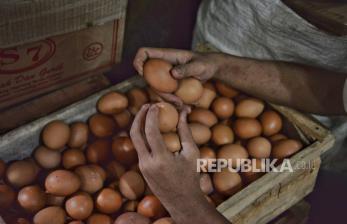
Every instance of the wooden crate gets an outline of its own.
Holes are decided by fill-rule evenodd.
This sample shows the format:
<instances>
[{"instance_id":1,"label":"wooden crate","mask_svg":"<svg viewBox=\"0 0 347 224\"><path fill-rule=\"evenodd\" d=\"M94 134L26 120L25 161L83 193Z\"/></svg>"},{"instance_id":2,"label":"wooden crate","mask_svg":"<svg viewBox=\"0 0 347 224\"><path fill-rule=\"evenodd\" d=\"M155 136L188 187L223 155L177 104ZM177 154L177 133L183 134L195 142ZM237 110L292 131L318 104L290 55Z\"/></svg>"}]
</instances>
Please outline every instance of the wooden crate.
<instances>
[{"instance_id":1,"label":"wooden crate","mask_svg":"<svg viewBox=\"0 0 347 224\"><path fill-rule=\"evenodd\" d=\"M290 159L292 165L310 162L312 166L308 169L299 169L294 172L268 173L263 176L218 206L217 210L234 223L265 223L271 220L288 208L296 203L309 193L311 192L314 186L320 163L320 157L321 153L327 150L333 145L334 139L330 132L317 122L304 115L294 110L281 106L271 105L278 111L294 126L307 146ZM45 125L49 122L56 119L64 120L69 123L75 121L86 121L90 115L96 112L95 106L98 99L104 94L110 91L114 91L125 92L135 86L143 87L146 83L139 77L135 77L93 95L81 101L75 103L59 111L20 127L0 137L0 157L6 161L25 158L30 155L35 148L39 145L40 132ZM0 224L4 222L0 219Z\"/></svg>"}]
</instances>

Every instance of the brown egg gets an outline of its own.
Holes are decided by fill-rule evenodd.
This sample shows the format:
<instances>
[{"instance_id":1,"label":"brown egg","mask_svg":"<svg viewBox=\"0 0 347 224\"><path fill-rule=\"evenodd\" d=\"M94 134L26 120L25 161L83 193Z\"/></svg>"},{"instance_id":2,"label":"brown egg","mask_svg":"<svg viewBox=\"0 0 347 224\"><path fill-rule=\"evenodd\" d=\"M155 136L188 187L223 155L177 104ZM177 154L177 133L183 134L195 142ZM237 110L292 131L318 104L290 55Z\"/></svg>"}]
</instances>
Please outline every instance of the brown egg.
<instances>
[{"instance_id":1,"label":"brown egg","mask_svg":"<svg viewBox=\"0 0 347 224\"><path fill-rule=\"evenodd\" d=\"M20 160L22 161L17 161L10 164L7 169L6 172L6 176L9 183L13 186L17 188L19 188L32 183L36 178L38 173L38 170L36 166L32 161L26 160Z\"/></svg>"},{"instance_id":2,"label":"brown egg","mask_svg":"<svg viewBox=\"0 0 347 224\"><path fill-rule=\"evenodd\" d=\"M206 146L204 146L199 149L200 153L200 159L202 159L203 161L203 159L207 160L207 164L209 159L216 159L216 155L215 151L211 148ZM202 172L206 172L208 171L207 168L208 170L208 165L203 165L202 163L201 170Z\"/></svg>"},{"instance_id":3,"label":"brown egg","mask_svg":"<svg viewBox=\"0 0 347 224\"><path fill-rule=\"evenodd\" d=\"M48 207L41 210L37 213L35 215L33 218L33 223L36 224L64 224L66 219L66 214L64 210L60 207L54 206L50 206L52 207Z\"/></svg>"},{"instance_id":4,"label":"brown egg","mask_svg":"<svg viewBox=\"0 0 347 224\"><path fill-rule=\"evenodd\" d=\"M237 136L242 139L247 139L259 136L260 134L261 136L262 128L262 127L259 121L255 119L249 118L238 118L234 123L234 131Z\"/></svg>"},{"instance_id":5,"label":"brown egg","mask_svg":"<svg viewBox=\"0 0 347 224\"><path fill-rule=\"evenodd\" d=\"M126 212L121 215L115 220L114 224L151 224L151 223L150 219L138 213L134 212Z\"/></svg>"},{"instance_id":6,"label":"brown egg","mask_svg":"<svg viewBox=\"0 0 347 224\"><path fill-rule=\"evenodd\" d=\"M84 224L84 222L79 220L75 220L68 223L69 224Z\"/></svg>"},{"instance_id":7,"label":"brown egg","mask_svg":"<svg viewBox=\"0 0 347 224\"><path fill-rule=\"evenodd\" d=\"M263 135L268 136L274 135L275 134L279 132L282 128L282 121L281 117L277 112L269 110L270 111L266 111L260 116L260 120L263 130Z\"/></svg>"},{"instance_id":8,"label":"brown egg","mask_svg":"<svg viewBox=\"0 0 347 224\"><path fill-rule=\"evenodd\" d=\"M85 166L80 166L76 168L74 172L76 173L80 180L81 184L80 189L81 187L81 190L86 192L92 194L99 190L103 187L104 178L103 177L93 166L89 165L83 165Z\"/></svg>"},{"instance_id":9,"label":"brown egg","mask_svg":"<svg viewBox=\"0 0 347 224\"><path fill-rule=\"evenodd\" d=\"M84 154L81 150L77 149L69 149L65 151L64 150L62 161L63 167L66 169L71 169L76 167L80 165L84 165L86 163L86 159Z\"/></svg>"},{"instance_id":10,"label":"brown egg","mask_svg":"<svg viewBox=\"0 0 347 224\"><path fill-rule=\"evenodd\" d=\"M101 190L96 197L95 202L96 208L101 212L107 214L111 214L116 212L121 208L122 204L122 198L120 194L116 191L112 189L108 188L105 188Z\"/></svg>"},{"instance_id":11,"label":"brown egg","mask_svg":"<svg viewBox=\"0 0 347 224\"><path fill-rule=\"evenodd\" d=\"M147 87L147 94L149 97L150 102L162 102L164 101L153 89L149 87L148 89Z\"/></svg>"},{"instance_id":12,"label":"brown egg","mask_svg":"<svg viewBox=\"0 0 347 224\"><path fill-rule=\"evenodd\" d=\"M128 106L128 100L126 96L124 94L115 92L111 92L102 96L99 100L97 104L97 107L100 112L104 114L114 114L119 113L126 109Z\"/></svg>"},{"instance_id":13,"label":"brown egg","mask_svg":"<svg viewBox=\"0 0 347 224\"><path fill-rule=\"evenodd\" d=\"M235 113L237 117L254 118L258 117L263 111L264 109L264 103L260 100L253 98L245 98L247 99L243 99L239 102L237 104L235 108Z\"/></svg>"},{"instance_id":14,"label":"brown egg","mask_svg":"<svg viewBox=\"0 0 347 224\"><path fill-rule=\"evenodd\" d=\"M48 148L53 149L59 150L63 148L67 143L69 141L70 135L70 129L68 125L62 121L53 121L47 124L44 128L42 132L42 140L43 142Z\"/></svg>"},{"instance_id":15,"label":"brown egg","mask_svg":"<svg viewBox=\"0 0 347 224\"><path fill-rule=\"evenodd\" d=\"M180 151L181 147L181 145L179 137L176 133L172 132L168 132L170 133L165 133L162 135L163 137L164 142L168 150L174 153L175 152Z\"/></svg>"},{"instance_id":16,"label":"brown egg","mask_svg":"<svg viewBox=\"0 0 347 224\"><path fill-rule=\"evenodd\" d=\"M88 194L83 192L84 193L79 193L69 198L65 203L65 208L68 215L74 219L81 220L83 220L89 217L92 213L94 206L92 197Z\"/></svg>"},{"instance_id":17,"label":"brown egg","mask_svg":"<svg viewBox=\"0 0 347 224\"><path fill-rule=\"evenodd\" d=\"M249 170L251 171L246 171L241 173L241 175L245 183L248 184L252 182L253 182L258 179L263 175L264 175L264 172L256 172L252 170ZM256 159L256 160L252 160L252 169L254 165L256 169L260 170L264 170L265 168L265 163L260 159ZM253 163L255 161L255 166Z\"/></svg>"},{"instance_id":18,"label":"brown egg","mask_svg":"<svg viewBox=\"0 0 347 224\"><path fill-rule=\"evenodd\" d=\"M42 209L46 204L46 196L44 192L39 186L35 185L30 185L32 186L27 186L21 189L18 194L17 198L18 202L22 208L31 213L37 212L38 211Z\"/></svg>"},{"instance_id":19,"label":"brown egg","mask_svg":"<svg viewBox=\"0 0 347 224\"><path fill-rule=\"evenodd\" d=\"M249 153L251 157L260 159L263 158L269 158L271 154L271 144L269 140L263 137L256 137L251 139L250 139L247 144L248 153Z\"/></svg>"},{"instance_id":20,"label":"brown egg","mask_svg":"<svg viewBox=\"0 0 347 224\"><path fill-rule=\"evenodd\" d=\"M230 99L226 97L218 97L213 101L212 105L212 109L216 116L221 119L226 119L232 116L234 111L234 102Z\"/></svg>"},{"instance_id":21,"label":"brown egg","mask_svg":"<svg viewBox=\"0 0 347 224\"><path fill-rule=\"evenodd\" d=\"M87 224L112 224L112 220L110 216L103 214L97 213L92 214L89 218L88 217Z\"/></svg>"},{"instance_id":22,"label":"brown egg","mask_svg":"<svg viewBox=\"0 0 347 224\"><path fill-rule=\"evenodd\" d=\"M145 183L142 177L138 172L132 171L127 171L120 179L120 183L119 187L121 192L123 196L130 200L135 200L143 195L143 194L145 190Z\"/></svg>"},{"instance_id":23,"label":"brown egg","mask_svg":"<svg viewBox=\"0 0 347 224\"><path fill-rule=\"evenodd\" d=\"M194 78L187 78L179 81L179 86L175 93L175 95L179 97L185 104L192 104L199 100L203 93L204 88L203 87L200 81Z\"/></svg>"},{"instance_id":24,"label":"brown egg","mask_svg":"<svg viewBox=\"0 0 347 224\"><path fill-rule=\"evenodd\" d=\"M204 194L208 195L213 192L214 189L213 186L212 180L209 174L204 173L200 175L200 188Z\"/></svg>"},{"instance_id":25,"label":"brown egg","mask_svg":"<svg viewBox=\"0 0 347 224\"><path fill-rule=\"evenodd\" d=\"M87 159L90 163L102 163L108 160L109 160L111 152L111 142L107 140L103 139L98 139L89 145L86 151L86 155Z\"/></svg>"},{"instance_id":26,"label":"brown egg","mask_svg":"<svg viewBox=\"0 0 347 224\"><path fill-rule=\"evenodd\" d=\"M217 172L213 174L213 180L215 188L218 192L226 196L231 196L240 190L241 190L242 186L242 182L241 177L238 173L229 171L228 168L225 168L220 171L222 172Z\"/></svg>"},{"instance_id":27,"label":"brown egg","mask_svg":"<svg viewBox=\"0 0 347 224\"><path fill-rule=\"evenodd\" d=\"M105 181L107 177L106 171L100 166L95 164L89 164L89 166L95 170L101 177L103 181Z\"/></svg>"},{"instance_id":28,"label":"brown egg","mask_svg":"<svg viewBox=\"0 0 347 224\"><path fill-rule=\"evenodd\" d=\"M72 194L77 191L80 187L81 186L81 182L78 176L72 172L65 170L57 170L52 172L47 176L45 180L45 184L46 192L52 194L59 196L67 196Z\"/></svg>"},{"instance_id":29,"label":"brown egg","mask_svg":"<svg viewBox=\"0 0 347 224\"><path fill-rule=\"evenodd\" d=\"M88 140L89 130L88 125L82 122L75 122L70 125L70 131L71 129L70 137L68 143L67 143L69 147L74 148L81 148L86 144Z\"/></svg>"},{"instance_id":30,"label":"brown egg","mask_svg":"<svg viewBox=\"0 0 347 224\"><path fill-rule=\"evenodd\" d=\"M233 168L236 168L240 166L242 161L240 160L245 159L249 158L248 157L248 153L246 149L243 146L235 144L227 144L220 148L217 154L217 158L220 159L226 159L231 161L231 164Z\"/></svg>"},{"instance_id":31,"label":"brown egg","mask_svg":"<svg viewBox=\"0 0 347 224\"><path fill-rule=\"evenodd\" d=\"M272 156L277 159L281 159L289 157L297 152L303 147L302 143L296 140L292 139L283 139L285 140L280 140L276 142L275 143L272 150Z\"/></svg>"},{"instance_id":32,"label":"brown egg","mask_svg":"<svg viewBox=\"0 0 347 224\"><path fill-rule=\"evenodd\" d=\"M219 94L225 97L232 98L236 96L237 94L238 96L238 91L233 88L230 86L220 81L216 81L215 85L217 90Z\"/></svg>"},{"instance_id":33,"label":"brown egg","mask_svg":"<svg viewBox=\"0 0 347 224\"><path fill-rule=\"evenodd\" d=\"M203 86L203 92L201 96L198 101L197 101L195 105L200 108L208 109L217 95L215 90L212 84L210 83L205 83ZM210 86L211 84L212 86L212 87Z\"/></svg>"},{"instance_id":34,"label":"brown egg","mask_svg":"<svg viewBox=\"0 0 347 224\"><path fill-rule=\"evenodd\" d=\"M0 159L0 180L4 178L6 171L6 163L4 161Z\"/></svg>"},{"instance_id":35,"label":"brown egg","mask_svg":"<svg viewBox=\"0 0 347 224\"><path fill-rule=\"evenodd\" d=\"M188 117L189 122L195 122L200 123L207 126L207 127L211 127L217 123L218 121L218 120L215 114L209 110L200 108L196 108L192 110Z\"/></svg>"},{"instance_id":36,"label":"brown egg","mask_svg":"<svg viewBox=\"0 0 347 224\"><path fill-rule=\"evenodd\" d=\"M121 176L125 173L125 169L121 164L116 161L111 161L107 166L106 171L107 169L107 177L112 180L119 180Z\"/></svg>"},{"instance_id":37,"label":"brown egg","mask_svg":"<svg viewBox=\"0 0 347 224\"><path fill-rule=\"evenodd\" d=\"M168 217L163 217L165 218L161 218L157 220L154 222L152 223L155 224L175 224L174 220L172 218Z\"/></svg>"},{"instance_id":38,"label":"brown egg","mask_svg":"<svg viewBox=\"0 0 347 224\"><path fill-rule=\"evenodd\" d=\"M95 114L89 118L89 125L91 132L97 137L101 137L99 138L111 136L116 127L115 121L110 117L106 115L100 114Z\"/></svg>"},{"instance_id":39,"label":"brown egg","mask_svg":"<svg viewBox=\"0 0 347 224\"><path fill-rule=\"evenodd\" d=\"M28 219L22 218L17 218L15 222L15 224L30 224L32 223L27 220Z\"/></svg>"},{"instance_id":40,"label":"brown egg","mask_svg":"<svg viewBox=\"0 0 347 224\"><path fill-rule=\"evenodd\" d=\"M135 212L137 211L137 207L139 203L140 202L133 200L132 200L125 202L125 203L123 207L123 210L126 212Z\"/></svg>"},{"instance_id":41,"label":"brown egg","mask_svg":"<svg viewBox=\"0 0 347 224\"><path fill-rule=\"evenodd\" d=\"M195 143L199 145L207 143L211 138L211 130L206 126L202 124L198 123L190 123L189 126L191 132Z\"/></svg>"},{"instance_id":42,"label":"brown egg","mask_svg":"<svg viewBox=\"0 0 347 224\"><path fill-rule=\"evenodd\" d=\"M51 169L55 168L59 166L61 161L61 154L59 151L50 149L44 146L39 146L35 151L34 153L34 157L37 163L42 167L46 169Z\"/></svg>"},{"instance_id":43,"label":"brown egg","mask_svg":"<svg viewBox=\"0 0 347 224\"><path fill-rule=\"evenodd\" d=\"M65 197L63 196L58 196L50 194L46 194L46 205L53 206L57 206L62 207L64 203Z\"/></svg>"},{"instance_id":44,"label":"brown egg","mask_svg":"<svg viewBox=\"0 0 347 224\"><path fill-rule=\"evenodd\" d=\"M164 102L160 102L156 104L159 108L159 128L161 132L168 132L173 131L175 130L178 123L179 115L175 107L171 104Z\"/></svg>"},{"instance_id":45,"label":"brown egg","mask_svg":"<svg viewBox=\"0 0 347 224\"><path fill-rule=\"evenodd\" d=\"M143 90L139 88L136 87L132 89L127 93L127 96L129 100L129 106L128 108L131 113L131 114L136 115L136 114L144 104L146 104L149 100L146 92Z\"/></svg>"},{"instance_id":46,"label":"brown egg","mask_svg":"<svg viewBox=\"0 0 347 224\"><path fill-rule=\"evenodd\" d=\"M232 130L229 126L222 124L216 124L212 129L212 141L217 145L223 145L232 143L234 140L234 134Z\"/></svg>"},{"instance_id":47,"label":"brown egg","mask_svg":"<svg viewBox=\"0 0 347 224\"><path fill-rule=\"evenodd\" d=\"M137 209L137 212L142 215L149 218L158 218L162 217L166 215L166 211L165 209L157 197L153 195L148 195L144 197L140 202Z\"/></svg>"},{"instance_id":48,"label":"brown egg","mask_svg":"<svg viewBox=\"0 0 347 224\"><path fill-rule=\"evenodd\" d=\"M127 127L130 123L132 119L132 116L128 110L124 110L123 112L113 115L113 117L118 127L123 128Z\"/></svg>"},{"instance_id":49,"label":"brown egg","mask_svg":"<svg viewBox=\"0 0 347 224\"><path fill-rule=\"evenodd\" d=\"M177 80L172 77L170 72L172 68L172 65L166 61L165 61L161 59L148 59L144 65L143 70L143 74L145 79L150 86L157 91L166 93L170 93L174 92L177 88L178 84Z\"/></svg>"},{"instance_id":50,"label":"brown egg","mask_svg":"<svg viewBox=\"0 0 347 224\"><path fill-rule=\"evenodd\" d=\"M114 156L117 161L124 165L129 166L135 163L137 163L138 159L137 153L135 148L130 138L128 137L118 137L114 139L113 138L112 147L112 151Z\"/></svg>"},{"instance_id":51,"label":"brown egg","mask_svg":"<svg viewBox=\"0 0 347 224\"><path fill-rule=\"evenodd\" d=\"M8 185L1 183L0 184L0 210L2 209L6 209L10 207L15 201L16 196L16 192Z\"/></svg>"},{"instance_id":52,"label":"brown egg","mask_svg":"<svg viewBox=\"0 0 347 224\"><path fill-rule=\"evenodd\" d=\"M288 138L284 135L279 133L274 135L273 135L269 137L269 139L271 142L272 143L276 143L274 142L281 140L286 139Z\"/></svg>"}]
</instances>

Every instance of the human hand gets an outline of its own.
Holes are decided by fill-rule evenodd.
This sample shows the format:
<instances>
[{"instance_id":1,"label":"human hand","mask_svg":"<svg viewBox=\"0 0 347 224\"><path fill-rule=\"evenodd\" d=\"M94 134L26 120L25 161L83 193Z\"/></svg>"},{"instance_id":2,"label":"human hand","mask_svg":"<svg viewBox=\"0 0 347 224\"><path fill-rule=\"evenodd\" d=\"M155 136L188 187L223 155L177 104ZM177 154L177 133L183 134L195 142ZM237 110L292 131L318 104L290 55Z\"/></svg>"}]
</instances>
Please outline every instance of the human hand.
<instances>
[{"instance_id":1,"label":"human hand","mask_svg":"<svg viewBox=\"0 0 347 224\"><path fill-rule=\"evenodd\" d=\"M177 79L181 79L187 77L193 77L199 80L204 81L210 79L217 74L223 65L226 55L221 53L199 53L191 51L185 50L172 49L154 48L148 48L144 47L139 49L135 57L133 64L136 69L140 75L143 75L143 66L146 60L153 58L157 58L165 60L169 62L174 65L173 69L171 71L172 76Z\"/></svg>"}]
</instances>

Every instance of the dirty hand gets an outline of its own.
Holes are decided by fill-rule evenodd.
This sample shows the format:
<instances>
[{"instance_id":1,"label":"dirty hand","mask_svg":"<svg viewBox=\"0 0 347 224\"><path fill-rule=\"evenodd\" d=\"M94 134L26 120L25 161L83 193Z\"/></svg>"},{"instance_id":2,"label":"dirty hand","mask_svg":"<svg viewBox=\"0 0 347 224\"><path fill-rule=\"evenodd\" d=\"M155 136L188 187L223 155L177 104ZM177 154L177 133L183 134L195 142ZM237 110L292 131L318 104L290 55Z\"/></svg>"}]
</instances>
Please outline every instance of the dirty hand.
<instances>
[{"instance_id":1,"label":"dirty hand","mask_svg":"<svg viewBox=\"0 0 347 224\"><path fill-rule=\"evenodd\" d=\"M206 81L216 75L224 64L226 55L221 53L199 53L191 51L185 50L170 49L154 48L148 48L144 47L139 49L136 55L133 63L135 68L141 76L143 73L143 65L147 59L156 58L162 59L167 61L174 65L173 69L171 71L172 76L177 79L181 79L187 77L193 77L202 81Z\"/></svg>"}]
</instances>

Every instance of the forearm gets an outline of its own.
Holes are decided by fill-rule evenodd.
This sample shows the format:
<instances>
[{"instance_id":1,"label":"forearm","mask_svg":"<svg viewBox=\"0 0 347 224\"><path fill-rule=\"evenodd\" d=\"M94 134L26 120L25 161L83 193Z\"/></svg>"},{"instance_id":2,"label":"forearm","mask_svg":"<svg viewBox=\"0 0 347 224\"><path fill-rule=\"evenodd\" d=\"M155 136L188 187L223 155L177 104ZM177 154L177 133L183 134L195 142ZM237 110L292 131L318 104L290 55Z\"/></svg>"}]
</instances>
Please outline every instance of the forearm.
<instances>
[{"instance_id":1,"label":"forearm","mask_svg":"<svg viewBox=\"0 0 347 224\"><path fill-rule=\"evenodd\" d=\"M248 94L256 96L270 102L288 106L307 112L321 114L341 114L345 113L343 106L342 92L346 76L344 75L321 69L291 63L271 61L264 61L245 58L241 58L233 56L224 56L222 65L216 75L216 78L221 80L242 91Z\"/></svg>"},{"instance_id":2,"label":"forearm","mask_svg":"<svg viewBox=\"0 0 347 224\"><path fill-rule=\"evenodd\" d=\"M176 223L183 224L190 224L194 223L205 224L231 224L228 220L218 212L214 206L208 202L202 193L195 195L185 196L181 199L177 198L173 199L177 202L171 200L167 203L163 202L166 208Z\"/></svg>"}]
</instances>

